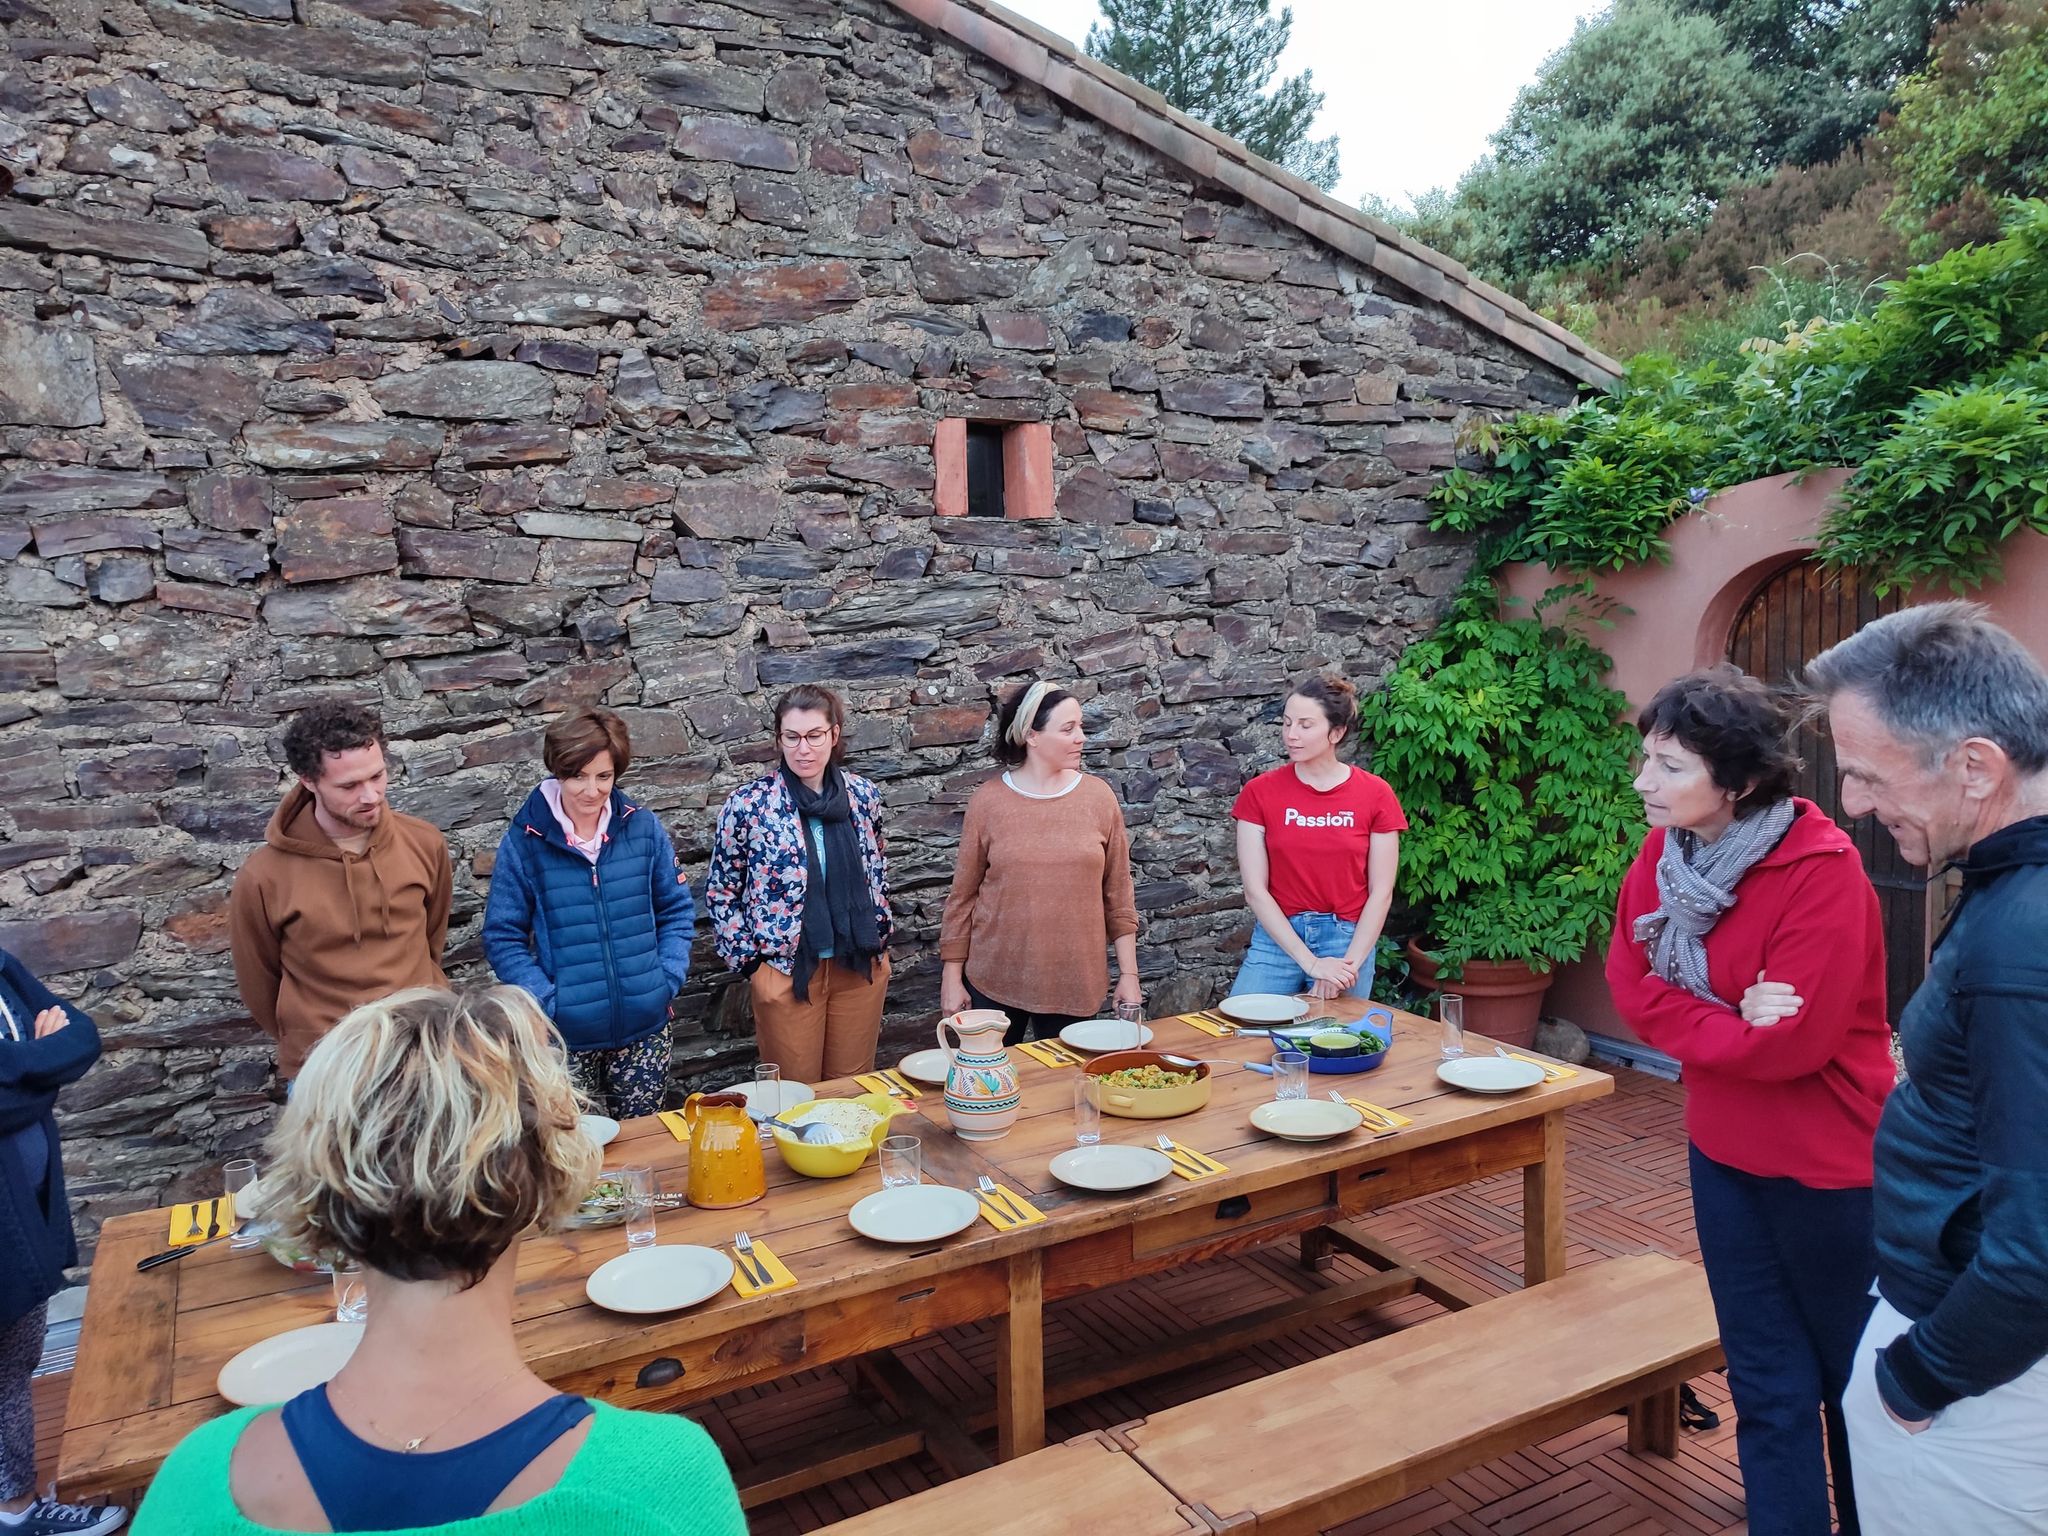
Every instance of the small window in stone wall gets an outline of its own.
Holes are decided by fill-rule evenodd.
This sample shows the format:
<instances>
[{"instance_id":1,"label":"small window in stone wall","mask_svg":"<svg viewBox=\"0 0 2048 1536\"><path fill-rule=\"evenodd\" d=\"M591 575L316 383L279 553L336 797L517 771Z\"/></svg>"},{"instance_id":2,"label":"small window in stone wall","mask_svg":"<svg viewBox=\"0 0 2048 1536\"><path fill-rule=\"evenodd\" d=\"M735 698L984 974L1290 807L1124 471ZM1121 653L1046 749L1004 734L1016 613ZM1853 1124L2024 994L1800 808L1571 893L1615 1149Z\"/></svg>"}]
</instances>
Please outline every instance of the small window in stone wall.
<instances>
[{"instance_id":1,"label":"small window in stone wall","mask_svg":"<svg viewBox=\"0 0 2048 1536\"><path fill-rule=\"evenodd\" d=\"M981 516L1020 519L1050 518L1053 514L1052 444L1049 424L1038 422L994 422L959 419L940 420L934 433L935 510L939 516Z\"/></svg>"}]
</instances>

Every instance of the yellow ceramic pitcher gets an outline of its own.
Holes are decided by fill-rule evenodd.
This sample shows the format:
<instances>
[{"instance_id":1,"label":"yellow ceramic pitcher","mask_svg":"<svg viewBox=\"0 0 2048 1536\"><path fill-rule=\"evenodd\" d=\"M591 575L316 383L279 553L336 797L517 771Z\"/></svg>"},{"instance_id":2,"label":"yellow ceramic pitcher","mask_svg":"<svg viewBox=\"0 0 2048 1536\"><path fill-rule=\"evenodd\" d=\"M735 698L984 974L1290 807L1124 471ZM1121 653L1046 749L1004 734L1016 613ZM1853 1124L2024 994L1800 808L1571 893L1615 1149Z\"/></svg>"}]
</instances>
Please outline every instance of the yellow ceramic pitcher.
<instances>
[{"instance_id":1,"label":"yellow ceramic pitcher","mask_svg":"<svg viewBox=\"0 0 2048 1536\"><path fill-rule=\"evenodd\" d=\"M763 1198L766 1191L765 1168L755 1125L747 1113L747 1100L737 1093L690 1094L683 1107L683 1116L690 1130L686 1195L692 1205L709 1209L743 1206Z\"/></svg>"}]
</instances>

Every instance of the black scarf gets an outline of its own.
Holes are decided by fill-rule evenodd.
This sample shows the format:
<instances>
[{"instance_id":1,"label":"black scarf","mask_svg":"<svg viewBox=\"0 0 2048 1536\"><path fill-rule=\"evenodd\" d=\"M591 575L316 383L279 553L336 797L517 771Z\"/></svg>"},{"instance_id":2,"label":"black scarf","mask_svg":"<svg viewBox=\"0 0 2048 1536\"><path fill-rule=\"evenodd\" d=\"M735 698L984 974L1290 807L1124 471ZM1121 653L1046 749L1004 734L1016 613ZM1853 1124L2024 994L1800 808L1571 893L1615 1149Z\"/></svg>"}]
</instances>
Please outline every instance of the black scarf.
<instances>
[{"instance_id":1,"label":"black scarf","mask_svg":"<svg viewBox=\"0 0 2048 1536\"><path fill-rule=\"evenodd\" d=\"M820 791L813 793L785 764L781 776L798 812L807 865L807 882L800 941L791 974L795 999L808 1002L808 982L819 961L820 951L829 947L835 960L868 980L881 943L844 773L836 766L828 767ZM820 868L819 851L808 824L811 820L821 824L827 855L823 872Z\"/></svg>"}]
</instances>

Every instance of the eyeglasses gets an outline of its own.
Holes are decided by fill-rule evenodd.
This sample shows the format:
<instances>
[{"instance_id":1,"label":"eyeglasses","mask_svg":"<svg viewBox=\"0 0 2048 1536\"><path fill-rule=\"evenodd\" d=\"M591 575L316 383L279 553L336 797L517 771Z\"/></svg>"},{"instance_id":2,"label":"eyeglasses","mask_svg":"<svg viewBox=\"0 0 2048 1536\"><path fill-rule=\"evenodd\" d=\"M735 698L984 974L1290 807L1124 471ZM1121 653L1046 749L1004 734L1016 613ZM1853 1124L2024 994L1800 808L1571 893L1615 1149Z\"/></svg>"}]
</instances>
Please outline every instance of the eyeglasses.
<instances>
[{"instance_id":1,"label":"eyeglasses","mask_svg":"<svg viewBox=\"0 0 2048 1536\"><path fill-rule=\"evenodd\" d=\"M828 742L833 734L833 728L827 727L800 734L791 732L781 732L779 739L782 746L792 750L801 747L819 747Z\"/></svg>"}]
</instances>

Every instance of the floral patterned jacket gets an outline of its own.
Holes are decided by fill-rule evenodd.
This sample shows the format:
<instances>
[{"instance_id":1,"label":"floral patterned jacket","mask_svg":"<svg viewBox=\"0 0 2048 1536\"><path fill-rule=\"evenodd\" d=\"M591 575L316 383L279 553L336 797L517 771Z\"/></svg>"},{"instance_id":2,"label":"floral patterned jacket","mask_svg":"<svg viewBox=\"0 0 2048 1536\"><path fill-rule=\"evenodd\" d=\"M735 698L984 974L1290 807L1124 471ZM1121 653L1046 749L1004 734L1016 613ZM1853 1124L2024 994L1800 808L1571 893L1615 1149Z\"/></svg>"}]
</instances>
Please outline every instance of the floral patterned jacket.
<instances>
[{"instance_id":1,"label":"floral patterned jacket","mask_svg":"<svg viewBox=\"0 0 2048 1536\"><path fill-rule=\"evenodd\" d=\"M807 879L807 856L804 832L793 801L780 773L774 771L733 792L720 812L705 890L705 904L718 954L733 969L740 970L757 957L787 971L799 946ZM885 945L891 932L884 849L878 828L881 794L871 781L849 772L845 774L868 887L875 905L878 931Z\"/></svg>"}]
</instances>

